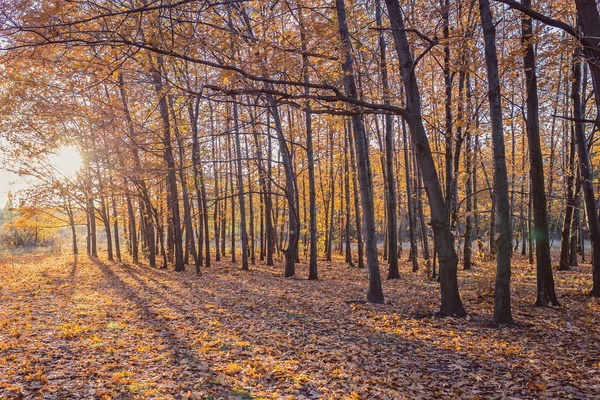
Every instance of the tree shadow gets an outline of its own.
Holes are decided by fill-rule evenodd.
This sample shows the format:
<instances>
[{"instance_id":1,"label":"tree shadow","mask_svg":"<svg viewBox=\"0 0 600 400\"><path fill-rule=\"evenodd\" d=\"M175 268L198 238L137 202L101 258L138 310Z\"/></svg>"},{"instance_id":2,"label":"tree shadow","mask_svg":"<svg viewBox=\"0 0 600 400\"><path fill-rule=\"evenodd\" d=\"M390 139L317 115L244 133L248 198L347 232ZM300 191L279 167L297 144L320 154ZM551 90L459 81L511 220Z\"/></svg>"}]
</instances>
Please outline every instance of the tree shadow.
<instances>
[{"instance_id":1,"label":"tree shadow","mask_svg":"<svg viewBox=\"0 0 600 400\"><path fill-rule=\"evenodd\" d=\"M396 385L411 393L408 386L415 381L414 372L441 377L430 385L439 391L451 386L457 374L480 390L482 395L494 395L510 380L503 375L495 381L476 381L476 376L485 376L499 371L508 374L513 365L528 365L528 353L511 353L500 367L492 351L474 352L453 344L474 339L468 331L478 329L480 334L490 333L482 342L502 339L506 332L519 335L521 326L499 331L488 327L489 318L486 314L470 313L470 319L454 323L450 320L439 320L429 313L411 313L408 304L419 290L410 287L392 304L377 306L366 304L347 304L342 297L352 298L363 289L362 284L349 279L339 293L333 287L307 281L296 281L270 277L266 271L255 275L218 272L215 266L201 278L189 273L179 274L167 273L142 266L125 267L97 262L111 284L119 288L121 296L133 300L150 325L161 325L169 338L176 357L181 356L180 351L193 353L195 346L220 339L223 353L220 366L227 361L247 366L265 359L264 352L268 352L270 369L275 365L294 365L294 373L314 377L331 374L343 369L351 376L371 376L382 385ZM329 378L318 383L337 390L346 390L351 382L337 378ZM165 309L158 312L172 312L182 317L176 321L168 322L156 315L155 308L163 305ZM272 389L290 387L291 381L269 381ZM536 351L550 351L551 343L535 343ZM316 374L313 357L330 361L318 364L321 369ZM534 392L525 388L516 394L530 396ZM248 349L237 349L238 342L248 342ZM296 395L303 395L309 386L297 388ZM394 369L388 370L390 359L394 359ZM257 378L247 384L264 384ZM399 324L397 329L389 324L386 319ZM184 329L186 340L176 335ZM528 366L524 375L535 373ZM564 386L570 385L565 377ZM445 330L456 331L449 334Z\"/></svg>"},{"instance_id":2,"label":"tree shadow","mask_svg":"<svg viewBox=\"0 0 600 400\"><path fill-rule=\"evenodd\" d=\"M139 319L149 331L160 331L159 337L163 339L169 350L169 363L173 368L172 373L173 379L178 379L177 373L184 370L188 373L195 374L202 373L203 381L206 386L212 386L216 375L209 366L191 350L188 343L179 337L175 331L169 326L168 321L158 317L158 313L153 310L153 306L143 297L138 294L138 291L123 280L113 271L110 265L96 258L89 258L95 264L102 273L105 279L111 287L115 288L122 300L127 300L131 301L139 312ZM169 306L175 307L176 303L168 302ZM148 290L150 289L146 286L141 289ZM128 271L128 268L122 268L123 271ZM162 295L160 300L166 300ZM190 387L187 389L192 389L190 381ZM137 284L142 284L139 280Z\"/></svg>"}]
</instances>

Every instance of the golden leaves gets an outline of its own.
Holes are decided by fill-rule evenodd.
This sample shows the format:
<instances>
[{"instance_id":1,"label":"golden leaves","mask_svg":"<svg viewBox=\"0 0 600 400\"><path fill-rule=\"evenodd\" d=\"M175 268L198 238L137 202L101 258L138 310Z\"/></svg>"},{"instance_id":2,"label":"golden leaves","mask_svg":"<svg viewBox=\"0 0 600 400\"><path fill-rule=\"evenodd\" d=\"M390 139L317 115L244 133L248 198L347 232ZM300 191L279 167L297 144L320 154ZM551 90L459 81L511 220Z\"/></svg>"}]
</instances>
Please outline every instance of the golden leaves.
<instances>
[{"instance_id":1,"label":"golden leaves","mask_svg":"<svg viewBox=\"0 0 600 400\"><path fill-rule=\"evenodd\" d=\"M33 396L39 393L76 397L182 398L197 399L208 396L231 398L320 398L343 399L400 398L448 398L487 399L502 395L520 398L573 398L592 397L598 361L591 358L598 333L597 319L598 301L576 295L584 291L590 267L556 275L556 285L566 295L561 309L516 308L515 317L526 326L493 330L485 323L491 311L493 284L493 263L479 261L474 270L460 274L463 298L472 315L471 319L438 319L427 313L437 302L436 283L409 272L409 265L401 264L403 280L385 282L390 303L379 306L344 302L364 296L364 270L349 269L335 258L326 270L322 281L284 280L275 274L281 266L269 267L258 265L251 276L229 269L230 263L217 263L200 278L189 272L178 275L141 266L92 261L81 257L74 269L70 257L35 255L0 259L0 280L3 294L0 312L0 371L5 381L0 387L0 398L27 392ZM515 304L529 302L535 287L534 270L516 258L514 274Z\"/></svg>"}]
</instances>

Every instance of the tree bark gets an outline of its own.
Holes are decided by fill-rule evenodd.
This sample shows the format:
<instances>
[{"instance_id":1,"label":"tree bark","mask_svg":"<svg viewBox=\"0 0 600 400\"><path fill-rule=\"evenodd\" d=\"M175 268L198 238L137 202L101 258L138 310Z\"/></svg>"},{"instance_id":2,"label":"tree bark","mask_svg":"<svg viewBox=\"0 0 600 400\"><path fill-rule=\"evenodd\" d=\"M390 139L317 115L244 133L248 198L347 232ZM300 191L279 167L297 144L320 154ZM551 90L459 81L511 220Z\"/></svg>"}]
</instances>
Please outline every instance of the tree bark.
<instances>
[{"instance_id":1,"label":"tree bark","mask_svg":"<svg viewBox=\"0 0 600 400\"><path fill-rule=\"evenodd\" d=\"M297 196L296 194L295 175L289 148L283 132L283 127L281 121L277 103L272 95L266 95L267 100L270 113L273 118L284 169L286 183L285 184L285 192L288 205L288 220L289 228L287 248L285 251L285 277L290 277L295 275L295 261L300 231L299 222L299 216L296 201Z\"/></svg>"},{"instance_id":2,"label":"tree bark","mask_svg":"<svg viewBox=\"0 0 600 400\"><path fill-rule=\"evenodd\" d=\"M142 198L139 203L140 207L140 228L144 230L143 236L148 254L149 263L151 267L156 267L155 231L152 216L151 207L149 203L150 195L145 181L136 176L130 180L139 188ZM134 161L134 165L137 171L141 171L142 168L138 150L135 140L136 135L128 103L123 76L119 71L119 83L118 83L120 95L126 122L128 127L129 139L131 142L131 149ZM135 236L135 229L132 231Z\"/></svg>"},{"instance_id":3,"label":"tree bark","mask_svg":"<svg viewBox=\"0 0 600 400\"><path fill-rule=\"evenodd\" d=\"M388 262L389 267L387 279L399 279L400 277L398 262L398 247L397 210L396 186L394 168L394 164L393 121L392 114L385 114L385 168L387 184L385 185L386 191L387 222ZM380 70L383 88L384 104L391 105L391 98L388 77L386 54L386 43L383 30L380 30L379 39L380 63ZM377 0L376 7L376 13L377 27L382 29L382 17L381 0Z\"/></svg>"},{"instance_id":4,"label":"tree bark","mask_svg":"<svg viewBox=\"0 0 600 400\"><path fill-rule=\"evenodd\" d=\"M371 170L368 151L368 142L366 138L360 106L353 105L352 129L356 150L356 155L361 196L363 219L365 230L366 253L367 265L369 273L369 288L366 301L373 303L384 303L384 298L381 283L378 261L376 231L373 199ZM342 69L344 73L344 81L346 93L350 98L359 99L358 90L356 85L352 55L352 47L346 17L344 0L336 0L336 7L343 54Z\"/></svg>"},{"instance_id":5,"label":"tree bark","mask_svg":"<svg viewBox=\"0 0 600 400\"><path fill-rule=\"evenodd\" d=\"M128 222L129 230L130 244L132 260L136 264L139 260L139 249L138 245L136 224L135 219L135 215L131 198L128 193L126 195L126 199L128 215Z\"/></svg>"},{"instance_id":6,"label":"tree bark","mask_svg":"<svg viewBox=\"0 0 600 400\"><path fill-rule=\"evenodd\" d=\"M173 234L175 257L175 271L184 271L185 268L183 254L183 248L181 223L180 219L179 202L175 162L171 142L171 130L169 114L166 95L163 84L162 69L162 57L158 56L157 62L158 66L153 73L153 82L156 93L158 97L159 111L162 120L164 155L168 170L167 174L168 194L171 206L170 213L173 225Z\"/></svg>"},{"instance_id":7,"label":"tree bark","mask_svg":"<svg viewBox=\"0 0 600 400\"><path fill-rule=\"evenodd\" d=\"M591 240L592 248L593 282L593 288L589 295L596 297L600 297L600 227L592 182L592 177L587 142L585 135L583 123L583 114L581 106L581 65L579 60L580 54L580 49L576 49L573 59L573 66L572 89L571 93L573 102L573 114L575 129L575 134L579 164L579 168L581 179L581 185L588 218L588 226Z\"/></svg>"},{"instance_id":8,"label":"tree bark","mask_svg":"<svg viewBox=\"0 0 600 400\"><path fill-rule=\"evenodd\" d=\"M531 194L532 198L534 215L534 233L536 248L537 293L536 306L559 305L555 292L550 249L546 195L545 189L543 157L540 138L539 109L535 54L533 44L533 28L532 19L525 16L522 20L522 41L525 48L524 63L524 68L526 80L527 100L527 108L526 129L529 143L530 163ZM522 5L531 8L531 0L522 0Z\"/></svg>"},{"instance_id":9,"label":"tree bark","mask_svg":"<svg viewBox=\"0 0 600 400\"><path fill-rule=\"evenodd\" d=\"M352 258L351 242L350 237L350 169L348 153L348 149L351 145L349 137L349 132L346 125L344 128L344 176L345 198L345 211L346 215L345 222L345 261L350 267L354 266Z\"/></svg>"},{"instance_id":10,"label":"tree bark","mask_svg":"<svg viewBox=\"0 0 600 400\"><path fill-rule=\"evenodd\" d=\"M234 132L235 138L236 157L238 192L240 211L240 226L241 236L242 258L242 271L249 271L248 248L248 239L246 221L246 209L245 205L244 182L243 177L241 145L239 125L238 106L237 100L234 97L233 102Z\"/></svg>"},{"instance_id":11,"label":"tree bark","mask_svg":"<svg viewBox=\"0 0 600 400\"><path fill-rule=\"evenodd\" d=\"M179 158L178 173L182 188L182 201L184 209L184 221L186 250L184 259L186 264L189 263L189 252L191 252L192 257L198 273L199 273L199 267L201 264L201 256L199 256L198 252L202 253L201 242L198 251L196 249L195 243L191 212L190 197L186 182L185 171L185 160L183 139L180 132L176 113L175 112L173 96L169 96L169 110L170 110L173 122L173 128L176 138ZM192 153L192 160L196 156ZM198 202L200 203L200 198L198 198ZM195 151L193 147L191 151Z\"/></svg>"},{"instance_id":12,"label":"tree bark","mask_svg":"<svg viewBox=\"0 0 600 400\"><path fill-rule=\"evenodd\" d=\"M406 93L406 105L407 121L413 140L430 206L431 220L440 261L441 305L439 314L443 316L456 316L461 317L466 315L459 293L457 278L457 267L458 259L454 246L454 239L449 226L448 211L445 203L421 114L421 100L416 75L414 69L415 64L412 52L409 45L403 19L398 0L386 0L387 7L392 29L396 49L400 63L400 70Z\"/></svg>"},{"instance_id":13,"label":"tree bark","mask_svg":"<svg viewBox=\"0 0 600 400\"><path fill-rule=\"evenodd\" d=\"M307 167L308 173L309 195L309 270L309 280L318 280L317 251L317 241L318 237L317 226L317 211L316 198L315 175L314 159L313 140L312 117L310 100L306 100L305 105L306 139ZM309 85L310 83L309 70L309 59L307 53L307 46L306 31L303 22L302 8L299 8L298 12L300 28L302 55L303 76L305 84L304 92L307 97L310 93Z\"/></svg>"},{"instance_id":14,"label":"tree bark","mask_svg":"<svg viewBox=\"0 0 600 400\"><path fill-rule=\"evenodd\" d=\"M473 175L474 171L473 166L473 149L472 142L471 127L468 122L465 129L466 143L465 169L467 174L466 191L466 203L465 226L464 238L463 259L463 270L469 270L472 268L472 254L473 218L474 188ZM469 74L467 74L466 79L467 85L466 86L468 112L471 112L471 94L469 86Z\"/></svg>"},{"instance_id":15,"label":"tree bark","mask_svg":"<svg viewBox=\"0 0 600 400\"><path fill-rule=\"evenodd\" d=\"M365 268L364 261L364 246L362 232L362 218L359 204L360 200L357 178L356 169L357 164L355 158L354 144L351 143L351 137L352 123L349 118L347 126L348 135L349 135L348 141L350 152L350 156L352 177L352 181L354 200L355 219L355 223L357 238L357 246L358 268Z\"/></svg>"},{"instance_id":16,"label":"tree bark","mask_svg":"<svg viewBox=\"0 0 600 400\"><path fill-rule=\"evenodd\" d=\"M409 225L410 245L409 257L412 264L412 271L415 272L419 270L418 259L418 253L416 237L416 227L414 211L412 187L412 181L410 172L411 168L410 169L409 147L408 138L405 120L403 118L402 123L403 141L404 146L403 147L405 166L406 190Z\"/></svg>"},{"instance_id":17,"label":"tree bark","mask_svg":"<svg viewBox=\"0 0 600 400\"><path fill-rule=\"evenodd\" d=\"M497 253L496 260L497 266L496 277L494 311L494 324L512 324L510 281L511 272L510 251L510 235L508 183L505 154L500 85L495 39L495 29L488 0L479 0L480 15L484 34L485 52L489 90L488 95L490 107L495 174L494 173L495 193L497 207ZM496 238L489 238L494 241Z\"/></svg>"}]
</instances>

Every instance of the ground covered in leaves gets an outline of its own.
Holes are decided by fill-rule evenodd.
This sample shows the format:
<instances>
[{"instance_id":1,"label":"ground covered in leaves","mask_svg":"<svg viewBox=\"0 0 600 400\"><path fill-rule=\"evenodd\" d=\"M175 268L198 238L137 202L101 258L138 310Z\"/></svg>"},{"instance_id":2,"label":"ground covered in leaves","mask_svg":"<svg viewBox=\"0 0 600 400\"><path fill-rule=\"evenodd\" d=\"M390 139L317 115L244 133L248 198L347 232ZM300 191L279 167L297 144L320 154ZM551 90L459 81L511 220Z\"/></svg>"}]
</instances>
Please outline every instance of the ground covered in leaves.
<instances>
[{"instance_id":1,"label":"ground covered in leaves","mask_svg":"<svg viewBox=\"0 0 600 400\"><path fill-rule=\"evenodd\" d=\"M184 273L152 269L142 265L118 264L80 256L74 263L72 255L39 255L0 256L0 398L204 398L377 399L428 398L500 399L504 398L593 399L600 394L600 302L584 295L591 285L590 267L555 274L562 307L546 309L533 308L535 288L534 268L524 261L514 260L513 306L517 327L494 328L489 325L492 307L493 266L480 263L470 272L459 271L461 292L469 317L465 319L439 319L433 316L439 301L438 285L402 264L402 280L384 282L386 305L362 304L366 289L366 270L349 269L342 263L320 262L320 281L306 281L307 269L300 265L297 279L282 278L282 267L255 266L247 274L225 261L204 271L199 278L190 268Z\"/></svg>"}]
</instances>

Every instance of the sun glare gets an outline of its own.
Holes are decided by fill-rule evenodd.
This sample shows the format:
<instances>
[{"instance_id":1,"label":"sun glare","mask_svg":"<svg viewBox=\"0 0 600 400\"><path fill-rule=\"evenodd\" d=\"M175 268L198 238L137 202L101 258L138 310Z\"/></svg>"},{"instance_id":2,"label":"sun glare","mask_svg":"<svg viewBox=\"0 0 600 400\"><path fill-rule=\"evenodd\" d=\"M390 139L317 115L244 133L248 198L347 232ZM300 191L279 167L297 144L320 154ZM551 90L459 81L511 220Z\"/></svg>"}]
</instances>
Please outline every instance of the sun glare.
<instances>
[{"instance_id":1,"label":"sun glare","mask_svg":"<svg viewBox=\"0 0 600 400\"><path fill-rule=\"evenodd\" d=\"M53 166L59 173L65 177L69 178L73 176L81 169L82 163L81 156L76 148L72 146L66 146L59 149L56 154L50 157L50 161Z\"/></svg>"}]
</instances>

